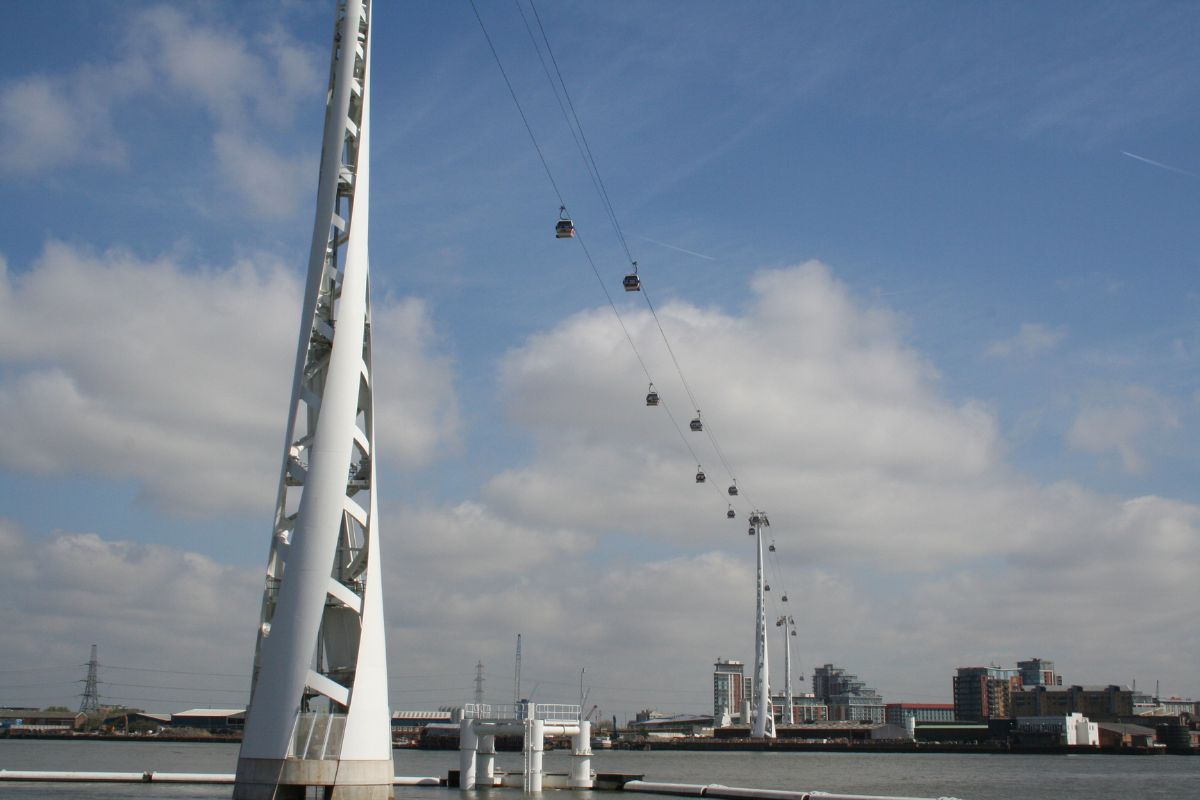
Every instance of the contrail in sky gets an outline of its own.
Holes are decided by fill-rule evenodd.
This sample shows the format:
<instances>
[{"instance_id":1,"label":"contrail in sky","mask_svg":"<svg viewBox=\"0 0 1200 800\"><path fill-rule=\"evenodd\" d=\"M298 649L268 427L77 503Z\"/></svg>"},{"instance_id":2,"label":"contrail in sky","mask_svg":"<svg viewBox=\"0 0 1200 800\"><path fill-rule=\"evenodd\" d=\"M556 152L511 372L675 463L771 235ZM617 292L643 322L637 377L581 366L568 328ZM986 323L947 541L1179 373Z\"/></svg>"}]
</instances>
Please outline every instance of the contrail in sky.
<instances>
[{"instance_id":1,"label":"contrail in sky","mask_svg":"<svg viewBox=\"0 0 1200 800\"><path fill-rule=\"evenodd\" d=\"M637 236L639 238L663 247L708 260L717 260L710 256L662 242L643 236Z\"/></svg>"},{"instance_id":2,"label":"contrail in sky","mask_svg":"<svg viewBox=\"0 0 1200 800\"><path fill-rule=\"evenodd\" d=\"M1180 174L1196 178L1200 178L1200 174L1165 164L1133 153L1126 151L1121 151L1123 155L1159 168Z\"/></svg>"}]
</instances>

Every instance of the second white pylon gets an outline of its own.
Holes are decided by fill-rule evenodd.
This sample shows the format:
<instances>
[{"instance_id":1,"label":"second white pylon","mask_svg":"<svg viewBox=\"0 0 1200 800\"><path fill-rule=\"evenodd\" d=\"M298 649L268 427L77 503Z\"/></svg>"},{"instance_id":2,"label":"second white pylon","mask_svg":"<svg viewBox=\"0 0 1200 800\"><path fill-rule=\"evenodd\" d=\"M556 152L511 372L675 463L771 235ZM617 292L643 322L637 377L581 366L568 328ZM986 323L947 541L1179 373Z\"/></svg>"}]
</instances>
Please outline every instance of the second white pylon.
<instances>
[{"instance_id":1,"label":"second white pylon","mask_svg":"<svg viewBox=\"0 0 1200 800\"><path fill-rule=\"evenodd\" d=\"M236 800L287 800L305 797L307 787L323 787L322 796L339 800L383 800L394 795L377 509L368 261L370 0L338 0L313 237L307 276L284 451L248 710L233 795Z\"/></svg>"},{"instance_id":2,"label":"second white pylon","mask_svg":"<svg viewBox=\"0 0 1200 800\"><path fill-rule=\"evenodd\" d=\"M757 564L756 595L756 631L754 681L755 698L751 736L755 738L775 738L776 734L772 703L770 698L768 648L767 640L764 561L762 540L764 528L770 524L766 514L760 511L754 511L750 518L750 529L756 539Z\"/></svg>"}]
</instances>

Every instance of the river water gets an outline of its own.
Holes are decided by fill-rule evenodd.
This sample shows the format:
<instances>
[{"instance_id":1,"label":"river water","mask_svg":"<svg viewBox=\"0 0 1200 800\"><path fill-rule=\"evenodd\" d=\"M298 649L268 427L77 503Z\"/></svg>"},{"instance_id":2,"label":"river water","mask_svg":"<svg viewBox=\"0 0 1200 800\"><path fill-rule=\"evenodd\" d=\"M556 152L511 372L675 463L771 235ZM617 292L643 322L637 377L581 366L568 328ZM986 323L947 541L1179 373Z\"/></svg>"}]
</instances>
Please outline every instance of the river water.
<instances>
[{"instance_id":1,"label":"river water","mask_svg":"<svg viewBox=\"0 0 1200 800\"><path fill-rule=\"evenodd\" d=\"M644 774L647 780L686 783L719 783L732 786L975 800L1169 800L1200 796L1200 757L1177 756L906 754L596 751L593 761L595 771ZM234 772L238 745L87 741L66 742L0 740L0 769L100 771ZM1 800L47 800L65 797L74 800L163 800L179 798L229 798L230 786L199 786L0 783ZM444 777L450 769L457 769L457 752L395 750L396 775ZM396 787L399 800L453 800L460 792L440 788ZM547 772L567 772L567 752L551 751L545 757ZM546 791L547 800L591 800L592 792ZM519 770L520 754L500 753L497 758L500 769ZM494 790L492 798L519 798L517 790ZM596 800L615 797L609 793L595 793Z\"/></svg>"}]
</instances>

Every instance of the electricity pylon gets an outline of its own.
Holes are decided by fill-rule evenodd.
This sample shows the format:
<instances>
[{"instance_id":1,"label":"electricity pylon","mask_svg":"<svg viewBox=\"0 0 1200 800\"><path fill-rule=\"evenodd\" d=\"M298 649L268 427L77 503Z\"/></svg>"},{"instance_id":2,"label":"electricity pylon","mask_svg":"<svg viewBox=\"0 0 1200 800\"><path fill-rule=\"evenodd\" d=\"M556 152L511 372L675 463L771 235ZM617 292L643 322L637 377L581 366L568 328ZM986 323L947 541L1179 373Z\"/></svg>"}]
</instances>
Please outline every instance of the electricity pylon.
<instances>
[{"instance_id":1,"label":"electricity pylon","mask_svg":"<svg viewBox=\"0 0 1200 800\"><path fill-rule=\"evenodd\" d=\"M98 686L98 669L97 644L91 644L90 658L87 664L88 669L84 690L81 694L81 703L78 711L84 713L98 713L100 709Z\"/></svg>"},{"instance_id":2,"label":"electricity pylon","mask_svg":"<svg viewBox=\"0 0 1200 800\"><path fill-rule=\"evenodd\" d=\"M285 442L248 711L233 796L237 800L287 800L305 797L307 787L323 787L325 799L378 800L394 796L378 533L368 259L370 42L371 0L337 0L316 209Z\"/></svg>"}]
</instances>

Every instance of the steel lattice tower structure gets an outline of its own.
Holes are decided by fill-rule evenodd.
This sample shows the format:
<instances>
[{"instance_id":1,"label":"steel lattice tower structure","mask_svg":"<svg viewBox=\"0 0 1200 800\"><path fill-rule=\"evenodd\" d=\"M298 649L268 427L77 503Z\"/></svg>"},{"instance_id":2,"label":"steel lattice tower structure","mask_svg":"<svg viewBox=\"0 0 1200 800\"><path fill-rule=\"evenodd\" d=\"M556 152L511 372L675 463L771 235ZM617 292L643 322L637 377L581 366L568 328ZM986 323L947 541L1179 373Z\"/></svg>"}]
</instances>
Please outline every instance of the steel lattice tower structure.
<instances>
[{"instance_id":1,"label":"steel lattice tower structure","mask_svg":"<svg viewBox=\"0 0 1200 800\"><path fill-rule=\"evenodd\" d=\"M484 676L484 666L482 661L478 661L476 667L476 674L474 680L474 702L478 705L483 704L485 679Z\"/></svg>"},{"instance_id":2,"label":"steel lattice tower structure","mask_svg":"<svg viewBox=\"0 0 1200 800\"><path fill-rule=\"evenodd\" d=\"M750 529L756 540L757 558L756 603L756 635L754 679L755 702L753 711L751 735L756 738L775 738L775 727L769 691L769 676L763 547L762 542L762 530L770 525L766 514L760 511L754 511L749 519Z\"/></svg>"},{"instance_id":3,"label":"steel lattice tower structure","mask_svg":"<svg viewBox=\"0 0 1200 800\"><path fill-rule=\"evenodd\" d=\"M87 664L88 669L87 676L84 682L84 690L81 694L81 703L78 711L84 713L94 713L99 712L100 706L98 688L98 669L97 644L91 644L90 658Z\"/></svg>"},{"instance_id":4,"label":"steel lattice tower structure","mask_svg":"<svg viewBox=\"0 0 1200 800\"><path fill-rule=\"evenodd\" d=\"M313 237L308 267L283 458L254 665L251 694L233 796L237 800L285 800L305 797L307 787L324 787L324 798L355 800L391 798L393 777L378 529L368 262L370 37L371 0L337 0Z\"/></svg>"}]
</instances>

